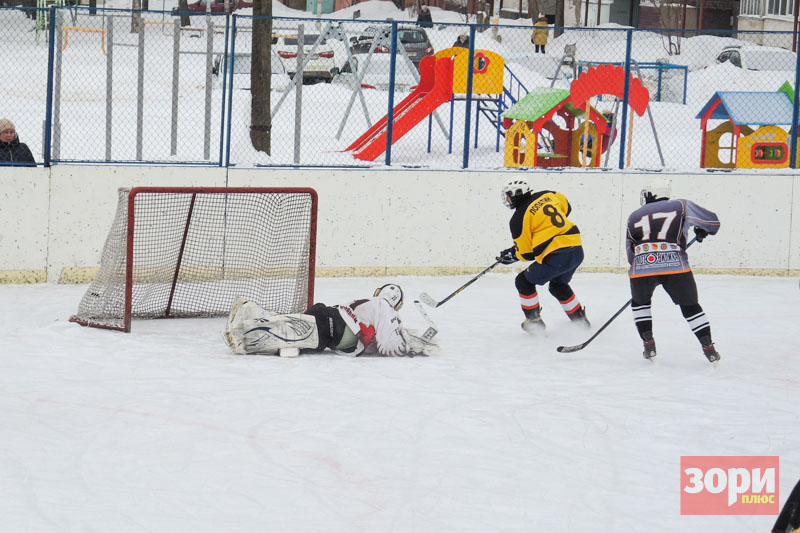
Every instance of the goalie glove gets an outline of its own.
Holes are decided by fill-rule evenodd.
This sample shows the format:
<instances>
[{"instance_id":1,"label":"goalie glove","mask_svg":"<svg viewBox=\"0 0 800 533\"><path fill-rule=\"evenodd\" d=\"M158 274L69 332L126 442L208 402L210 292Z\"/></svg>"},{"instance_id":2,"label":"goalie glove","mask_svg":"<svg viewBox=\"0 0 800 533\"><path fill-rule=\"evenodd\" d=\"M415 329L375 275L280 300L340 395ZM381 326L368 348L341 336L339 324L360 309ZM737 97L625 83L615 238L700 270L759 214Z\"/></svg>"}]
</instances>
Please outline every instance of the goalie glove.
<instances>
[{"instance_id":1,"label":"goalie glove","mask_svg":"<svg viewBox=\"0 0 800 533\"><path fill-rule=\"evenodd\" d=\"M406 350L405 355L411 356L418 355L422 355L429 356L433 355L439 351L439 346L431 340L419 336L416 331L403 328L399 329L405 342Z\"/></svg>"},{"instance_id":2,"label":"goalie glove","mask_svg":"<svg viewBox=\"0 0 800 533\"><path fill-rule=\"evenodd\" d=\"M517 247L513 246L500 252L499 256L495 259L505 265L509 265L514 263L518 261L516 254L516 248Z\"/></svg>"}]
</instances>

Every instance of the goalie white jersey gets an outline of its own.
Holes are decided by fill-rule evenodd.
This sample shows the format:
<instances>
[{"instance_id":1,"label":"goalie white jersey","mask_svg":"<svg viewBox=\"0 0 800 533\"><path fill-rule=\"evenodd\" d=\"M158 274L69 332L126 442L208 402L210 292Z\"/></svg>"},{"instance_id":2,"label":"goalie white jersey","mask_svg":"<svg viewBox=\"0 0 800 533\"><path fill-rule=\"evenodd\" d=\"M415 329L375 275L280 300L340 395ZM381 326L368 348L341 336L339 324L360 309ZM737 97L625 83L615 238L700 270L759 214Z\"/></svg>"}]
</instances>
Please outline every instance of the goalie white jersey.
<instances>
[{"instance_id":1,"label":"goalie white jersey","mask_svg":"<svg viewBox=\"0 0 800 533\"><path fill-rule=\"evenodd\" d=\"M406 343L401 333L401 324L398 313L384 298L375 297L367 299L356 300L345 306L340 306L340 310L347 326L357 334L359 338L358 348L350 355L377 353L381 355L397 356L406 355L407 351Z\"/></svg>"}]
</instances>

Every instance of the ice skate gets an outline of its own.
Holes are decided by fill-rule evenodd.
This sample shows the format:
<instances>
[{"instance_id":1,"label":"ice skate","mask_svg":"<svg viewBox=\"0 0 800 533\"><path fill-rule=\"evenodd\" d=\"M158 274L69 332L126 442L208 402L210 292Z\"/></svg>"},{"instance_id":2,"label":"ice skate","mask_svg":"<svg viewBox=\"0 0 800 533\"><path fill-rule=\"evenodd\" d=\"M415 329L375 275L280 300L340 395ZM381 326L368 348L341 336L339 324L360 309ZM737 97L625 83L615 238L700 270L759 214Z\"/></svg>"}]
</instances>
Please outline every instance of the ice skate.
<instances>
[{"instance_id":1,"label":"ice skate","mask_svg":"<svg viewBox=\"0 0 800 533\"><path fill-rule=\"evenodd\" d=\"M591 324L586 316L586 311L585 307L581 306L577 311L573 313L568 315L572 324L580 327L587 330L591 328Z\"/></svg>"},{"instance_id":2,"label":"ice skate","mask_svg":"<svg viewBox=\"0 0 800 533\"><path fill-rule=\"evenodd\" d=\"M645 359L653 361L657 354L655 342L651 335L644 335L642 341L643 339L643 355Z\"/></svg>"},{"instance_id":3,"label":"ice skate","mask_svg":"<svg viewBox=\"0 0 800 533\"><path fill-rule=\"evenodd\" d=\"M708 361L716 367L718 363L721 358L721 356L716 350L713 342L708 338L704 337L702 343L703 352Z\"/></svg>"},{"instance_id":4,"label":"ice skate","mask_svg":"<svg viewBox=\"0 0 800 533\"><path fill-rule=\"evenodd\" d=\"M538 308L526 313L526 319L522 322L521 327L528 334L536 336L545 333L546 326L541 317L541 309Z\"/></svg>"}]
</instances>

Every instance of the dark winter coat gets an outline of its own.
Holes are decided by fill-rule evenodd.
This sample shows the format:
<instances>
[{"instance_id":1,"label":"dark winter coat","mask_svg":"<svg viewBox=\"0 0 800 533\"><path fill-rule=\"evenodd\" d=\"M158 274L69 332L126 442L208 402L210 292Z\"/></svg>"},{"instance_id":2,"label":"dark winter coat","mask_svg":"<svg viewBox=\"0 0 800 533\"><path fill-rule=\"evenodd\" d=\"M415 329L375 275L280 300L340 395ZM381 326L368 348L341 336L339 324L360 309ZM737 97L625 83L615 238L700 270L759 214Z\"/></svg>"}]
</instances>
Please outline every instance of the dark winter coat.
<instances>
[{"instance_id":1,"label":"dark winter coat","mask_svg":"<svg viewBox=\"0 0 800 533\"><path fill-rule=\"evenodd\" d=\"M0 141L0 165L16 164L29 165L35 165L36 163L34 158L30 150L26 144L20 142L18 135L9 143Z\"/></svg>"},{"instance_id":2,"label":"dark winter coat","mask_svg":"<svg viewBox=\"0 0 800 533\"><path fill-rule=\"evenodd\" d=\"M432 15L429 10L420 10L418 15L417 22L420 27L425 27L429 28L433 26L432 21Z\"/></svg>"}]
</instances>

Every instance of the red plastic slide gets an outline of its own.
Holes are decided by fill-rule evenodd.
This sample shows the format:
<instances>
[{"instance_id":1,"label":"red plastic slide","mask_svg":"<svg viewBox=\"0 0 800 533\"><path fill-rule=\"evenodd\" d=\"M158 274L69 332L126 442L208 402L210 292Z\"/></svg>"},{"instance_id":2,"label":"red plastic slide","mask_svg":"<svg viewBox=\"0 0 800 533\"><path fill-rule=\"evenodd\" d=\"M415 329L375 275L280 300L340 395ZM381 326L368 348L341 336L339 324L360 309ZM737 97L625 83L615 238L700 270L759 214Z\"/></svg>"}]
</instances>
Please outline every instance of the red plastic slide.
<instances>
[{"instance_id":1,"label":"red plastic slide","mask_svg":"<svg viewBox=\"0 0 800 533\"><path fill-rule=\"evenodd\" d=\"M423 58L419 65L420 75L420 82L411 94L394 107L393 114L392 145L420 122L436 110L441 104L450 100L453 93L453 78L454 66L452 58L442 58L437 60L434 56L428 56ZM353 151L354 158L367 161L373 161L386 151L386 147L388 116L385 116L348 147L346 151Z\"/></svg>"}]
</instances>

